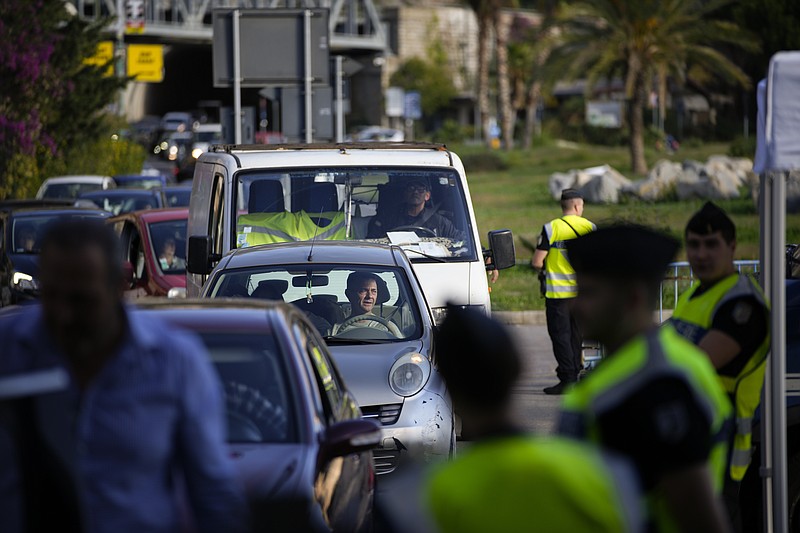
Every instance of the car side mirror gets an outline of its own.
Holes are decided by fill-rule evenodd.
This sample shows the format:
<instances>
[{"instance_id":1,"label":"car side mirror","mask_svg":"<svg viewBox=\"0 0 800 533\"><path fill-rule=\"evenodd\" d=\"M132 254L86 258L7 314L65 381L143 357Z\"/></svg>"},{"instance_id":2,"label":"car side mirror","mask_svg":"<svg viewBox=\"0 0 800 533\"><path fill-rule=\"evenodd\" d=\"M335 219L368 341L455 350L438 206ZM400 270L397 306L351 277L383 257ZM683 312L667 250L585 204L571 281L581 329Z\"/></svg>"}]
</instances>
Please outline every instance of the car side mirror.
<instances>
[{"instance_id":1,"label":"car side mirror","mask_svg":"<svg viewBox=\"0 0 800 533\"><path fill-rule=\"evenodd\" d=\"M515 246L511 230L504 229L502 230L494 230L489 232L488 236L490 251L490 262L486 265L498 270L506 269L515 266L516 262Z\"/></svg>"},{"instance_id":2,"label":"car side mirror","mask_svg":"<svg viewBox=\"0 0 800 533\"><path fill-rule=\"evenodd\" d=\"M126 290L132 288L135 282L135 270L133 264L129 261L124 261L122 264L122 278L124 286Z\"/></svg>"},{"instance_id":3,"label":"car side mirror","mask_svg":"<svg viewBox=\"0 0 800 533\"><path fill-rule=\"evenodd\" d=\"M212 260L211 256L212 244L211 236L203 235L205 236L190 236L188 240L187 261L186 268L188 272L196 274L207 275L212 271Z\"/></svg>"},{"instance_id":4,"label":"car side mirror","mask_svg":"<svg viewBox=\"0 0 800 533\"><path fill-rule=\"evenodd\" d=\"M321 440L319 455L319 464L325 464L335 458L370 450L378 446L382 439L382 430L379 424L371 420L359 419L353 419L336 423L327 428Z\"/></svg>"}]
</instances>

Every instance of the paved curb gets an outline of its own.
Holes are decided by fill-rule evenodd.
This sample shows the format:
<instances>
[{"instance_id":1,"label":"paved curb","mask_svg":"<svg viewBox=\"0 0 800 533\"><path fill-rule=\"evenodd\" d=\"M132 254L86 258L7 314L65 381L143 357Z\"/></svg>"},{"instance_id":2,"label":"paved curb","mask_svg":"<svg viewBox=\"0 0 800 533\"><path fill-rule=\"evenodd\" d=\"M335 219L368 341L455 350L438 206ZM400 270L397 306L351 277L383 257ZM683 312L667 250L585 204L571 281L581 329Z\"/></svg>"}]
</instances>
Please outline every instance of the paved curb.
<instances>
[{"instance_id":1,"label":"paved curb","mask_svg":"<svg viewBox=\"0 0 800 533\"><path fill-rule=\"evenodd\" d=\"M546 318L545 311L539 310L527 310L525 311L493 311L491 316L500 322L507 325L533 325L542 326L546 325ZM671 317L673 310L663 310L663 321ZM654 320L658 323L658 312L654 312Z\"/></svg>"},{"instance_id":2,"label":"paved curb","mask_svg":"<svg viewBox=\"0 0 800 533\"><path fill-rule=\"evenodd\" d=\"M539 310L528 310L524 311L493 311L492 316L503 324L510 325L546 325L545 311Z\"/></svg>"}]
</instances>

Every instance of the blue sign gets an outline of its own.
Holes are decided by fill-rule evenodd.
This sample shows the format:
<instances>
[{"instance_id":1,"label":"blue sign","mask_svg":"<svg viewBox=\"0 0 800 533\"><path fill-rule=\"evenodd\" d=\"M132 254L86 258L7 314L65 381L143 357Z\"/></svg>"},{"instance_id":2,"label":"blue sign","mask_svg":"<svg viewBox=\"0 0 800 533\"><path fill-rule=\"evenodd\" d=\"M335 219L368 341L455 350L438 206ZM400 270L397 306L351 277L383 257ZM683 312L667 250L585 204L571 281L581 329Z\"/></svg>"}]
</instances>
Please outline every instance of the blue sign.
<instances>
[{"instance_id":1,"label":"blue sign","mask_svg":"<svg viewBox=\"0 0 800 533\"><path fill-rule=\"evenodd\" d=\"M422 118L421 95L419 91L406 91L404 99L404 119L418 120Z\"/></svg>"}]
</instances>

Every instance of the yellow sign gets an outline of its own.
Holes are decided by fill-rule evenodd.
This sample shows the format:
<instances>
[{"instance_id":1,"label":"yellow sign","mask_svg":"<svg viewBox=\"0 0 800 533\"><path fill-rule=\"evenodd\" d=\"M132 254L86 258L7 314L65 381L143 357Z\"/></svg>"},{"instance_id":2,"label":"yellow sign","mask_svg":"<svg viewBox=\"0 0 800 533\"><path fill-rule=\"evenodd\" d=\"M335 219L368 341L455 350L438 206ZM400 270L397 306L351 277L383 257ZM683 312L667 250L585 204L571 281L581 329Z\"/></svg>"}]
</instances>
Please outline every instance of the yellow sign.
<instances>
[{"instance_id":1,"label":"yellow sign","mask_svg":"<svg viewBox=\"0 0 800 533\"><path fill-rule=\"evenodd\" d=\"M143 82L158 83L163 81L164 72L163 49L163 45L137 44L132 44L127 47L127 75L134 78L139 82Z\"/></svg>"},{"instance_id":2,"label":"yellow sign","mask_svg":"<svg viewBox=\"0 0 800 533\"><path fill-rule=\"evenodd\" d=\"M101 67L108 64L108 67L104 73L105 76L110 77L114 75L114 66L113 62L114 56L114 43L111 41L101 41L98 45L94 55L84 59L84 64Z\"/></svg>"}]
</instances>

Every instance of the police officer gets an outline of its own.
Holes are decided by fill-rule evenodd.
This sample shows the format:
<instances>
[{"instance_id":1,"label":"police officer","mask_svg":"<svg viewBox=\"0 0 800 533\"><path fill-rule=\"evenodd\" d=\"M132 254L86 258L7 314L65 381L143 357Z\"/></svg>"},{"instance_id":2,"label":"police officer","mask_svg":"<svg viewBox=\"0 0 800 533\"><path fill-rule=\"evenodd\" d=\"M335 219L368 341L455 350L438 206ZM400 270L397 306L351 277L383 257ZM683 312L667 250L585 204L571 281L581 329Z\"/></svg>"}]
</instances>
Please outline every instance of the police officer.
<instances>
[{"instance_id":1,"label":"police officer","mask_svg":"<svg viewBox=\"0 0 800 533\"><path fill-rule=\"evenodd\" d=\"M543 226L531 264L535 270L544 271L546 279L545 297L547 327L558 366L556 372L560 383L544 389L545 394L562 394L567 386L577 380L581 367L582 337L569 307L571 302L577 294L577 284L574 271L567 255L566 242L597 229L593 223L582 217L585 201L576 189L564 189L561 196L562 217L552 220Z\"/></svg>"},{"instance_id":2,"label":"police officer","mask_svg":"<svg viewBox=\"0 0 800 533\"><path fill-rule=\"evenodd\" d=\"M603 343L608 355L594 371L572 388L564 398L559 425L560 433L592 442L626 456L635 464L646 493L651 524L657 531L726 531L729 525L719 498L724 474L731 413L731 406L706 355L668 326L657 328L652 321L661 278L680 244L671 238L640 226L621 225L602 229L568 242L567 249L578 277L580 291L574 303L576 319L585 334Z\"/></svg>"},{"instance_id":3,"label":"police officer","mask_svg":"<svg viewBox=\"0 0 800 533\"><path fill-rule=\"evenodd\" d=\"M535 438L524 434L515 424L509 408L512 387L518 379L521 366L519 354L507 331L498 323L479 313L451 305L437 337L437 359L440 373L444 377L459 414L474 432L477 441L454 461L440 466L429 480L427 494L429 510L439 531L464 533L497 531L592 532L637 531L642 524L641 495L637 489L635 473L628 462L619 458L612 458L585 444L562 438Z\"/></svg>"},{"instance_id":4,"label":"police officer","mask_svg":"<svg viewBox=\"0 0 800 533\"><path fill-rule=\"evenodd\" d=\"M709 201L690 219L685 231L685 238L688 262L699 282L681 296L670 321L677 331L704 351L717 371L721 382L735 408L736 428L730 456L729 478L725 488L729 506L734 503L738 492L738 482L742 480L750 462L752 417L759 404L770 343L767 302L760 288L752 278L737 273L733 261L736 245L735 225L723 210Z\"/></svg>"}]
</instances>

